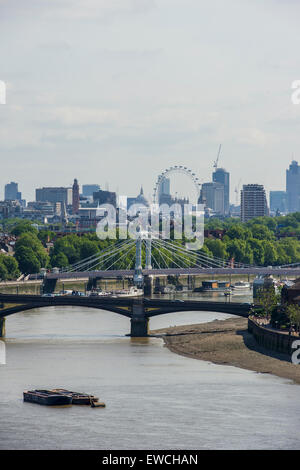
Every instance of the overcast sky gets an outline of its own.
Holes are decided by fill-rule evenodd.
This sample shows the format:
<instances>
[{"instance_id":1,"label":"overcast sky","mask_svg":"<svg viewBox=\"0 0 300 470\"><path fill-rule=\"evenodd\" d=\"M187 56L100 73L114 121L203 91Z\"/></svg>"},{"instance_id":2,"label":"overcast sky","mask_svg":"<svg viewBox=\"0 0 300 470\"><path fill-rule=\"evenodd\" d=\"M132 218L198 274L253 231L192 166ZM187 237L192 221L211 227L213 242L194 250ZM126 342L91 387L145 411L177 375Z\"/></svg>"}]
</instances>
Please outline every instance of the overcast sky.
<instances>
[{"instance_id":1,"label":"overcast sky","mask_svg":"<svg viewBox=\"0 0 300 470\"><path fill-rule=\"evenodd\" d=\"M184 165L192 169L202 181L209 181L219 144L223 145L220 162L231 174L231 200L235 200L234 189L239 182L264 184L267 190L285 190L285 170L293 158L300 161L300 105L291 104L291 83L300 78L300 2L295 0L22 0L0 0L0 80L7 82L7 104L0 107L0 199L3 195L4 185L11 180L19 182L19 188L27 200L34 199L34 188L42 186L70 185L76 176L80 184L95 183L129 196L136 195L142 182L146 195L150 195L158 174L170 165Z\"/></svg>"}]
</instances>

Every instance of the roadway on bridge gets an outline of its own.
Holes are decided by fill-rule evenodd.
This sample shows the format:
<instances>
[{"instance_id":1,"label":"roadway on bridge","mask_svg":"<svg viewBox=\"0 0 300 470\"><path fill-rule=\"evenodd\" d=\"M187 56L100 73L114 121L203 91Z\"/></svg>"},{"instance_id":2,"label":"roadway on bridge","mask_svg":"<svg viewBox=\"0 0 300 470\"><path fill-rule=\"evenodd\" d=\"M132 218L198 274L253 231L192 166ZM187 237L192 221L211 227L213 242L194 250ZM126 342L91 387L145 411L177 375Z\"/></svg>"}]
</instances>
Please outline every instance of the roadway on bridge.
<instances>
[{"instance_id":1,"label":"roadway on bridge","mask_svg":"<svg viewBox=\"0 0 300 470\"><path fill-rule=\"evenodd\" d=\"M246 268L179 268L157 269L143 269L142 271L143 275L163 276L174 275L201 275L205 274L209 276L226 275L259 275L288 276L296 277L300 275L300 268L281 268L275 267L271 268L257 267L252 267ZM97 270L95 271L65 272L57 273L49 273L46 275L47 279L76 279L99 278L134 277L134 270ZM36 279L38 275L32 275L29 279Z\"/></svg>"}]
</instances>

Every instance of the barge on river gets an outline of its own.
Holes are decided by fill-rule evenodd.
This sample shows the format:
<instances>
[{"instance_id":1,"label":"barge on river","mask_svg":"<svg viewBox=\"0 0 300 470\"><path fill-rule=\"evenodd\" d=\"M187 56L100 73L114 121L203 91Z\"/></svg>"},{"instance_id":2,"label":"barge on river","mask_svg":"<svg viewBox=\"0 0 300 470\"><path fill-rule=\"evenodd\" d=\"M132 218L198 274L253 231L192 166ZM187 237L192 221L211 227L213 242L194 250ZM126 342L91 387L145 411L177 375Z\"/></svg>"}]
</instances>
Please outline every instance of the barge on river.
<instances>
[{"instance_id":1,"label":"barge on river","mask_svg":"<svg viewBox=\"0 0 300 470\"><path fill-rule=\"evenodd\" d=\"M99 402L99 398L92 395L87 394L79 392L75 392L64 389L52 389L50 390L38 390L26 391L23 393L24 401L44 405L60 406L63 405L89 405L93 407L105 407L105 403Z\"/></svg>"},{"instance_id":2,"label":"barge on river","mask_svg":"<svg viewBox=\"0 0 300 470\"><path fill-rule=\"evenodd\" d=\"M91 405L96 403L98 407L99 406L105 406L105 404L101 402L100 404L99 399L99 398L92 395L87 394L79 392L75 392L64 389L52 389L51 392L60 394L64 396L71 396L72 398L72 404L75 405Z\"/></svg>"},{"instance_id":3,"label":"barge on river","mask_svg":"<svg viewBox=\"0 0 300 470\"><path fill-rule=\"evenodd\" d=\"M72 405L72 395L64 395L47 390L33 390L31 391L24 391L23 396L24 402L29 402L38 404L42 405L53 406Z\"/></svg>"},{"instance_id":4,"label":"barge on river","mask_svg":"<svg viewBox=\"0 0 300 470\"><path fill-rule=\"evenodd\" d=\"M202 281L202 286L194 289L194 292L225 292L229 290L230 288L230 282L226 281L215 280L211 280L209 281Z\"/></svg>"}]
</instances>

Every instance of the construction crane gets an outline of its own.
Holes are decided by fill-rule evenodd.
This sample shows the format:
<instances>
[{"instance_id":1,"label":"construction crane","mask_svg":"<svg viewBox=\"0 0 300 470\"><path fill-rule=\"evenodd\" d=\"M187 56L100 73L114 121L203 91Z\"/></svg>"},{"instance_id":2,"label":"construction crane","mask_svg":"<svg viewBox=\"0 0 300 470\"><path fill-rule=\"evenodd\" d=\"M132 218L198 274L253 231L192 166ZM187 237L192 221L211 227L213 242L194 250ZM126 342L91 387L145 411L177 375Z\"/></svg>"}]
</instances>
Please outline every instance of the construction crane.
<instances>
[{"instance_id":1,"label":"construction crane","mask_svg":"<svg viewBox=\"0 0 300 470\"><path fill-rule=\"evenodd\" d=\"M217 156L217 158L214 163L213 167L216 169L217 169L218 165L218 163L221 151L222 144L220 144Z\"/></svg>"}]
</instances>

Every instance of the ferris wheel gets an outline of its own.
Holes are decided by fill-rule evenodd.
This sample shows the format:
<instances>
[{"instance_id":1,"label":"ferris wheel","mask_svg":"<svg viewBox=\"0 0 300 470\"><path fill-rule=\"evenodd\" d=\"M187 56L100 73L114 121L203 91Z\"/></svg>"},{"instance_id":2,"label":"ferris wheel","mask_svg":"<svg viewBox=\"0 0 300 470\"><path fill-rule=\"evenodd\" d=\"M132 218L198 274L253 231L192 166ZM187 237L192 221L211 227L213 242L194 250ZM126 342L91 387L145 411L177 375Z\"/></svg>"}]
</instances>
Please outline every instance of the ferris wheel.
<instances>
[{"instance_id":1,"label":"ferris wheel","mask_svg":"<svg viewBox=\"0 0 300 470\"><path fill-rule=\"evenodd\" d=\"M192 182L196 191L197 197L197 203L200 196L201 184L199 179L194 172L188 168L183 166L175 166L168 168L163 171L158 177L154 188L153 197L153 203L155 204L159 203L159 197L161 186L164 180L169 176L173 174L183 174L187 176Z\"/></svg>"}]
</instances>

